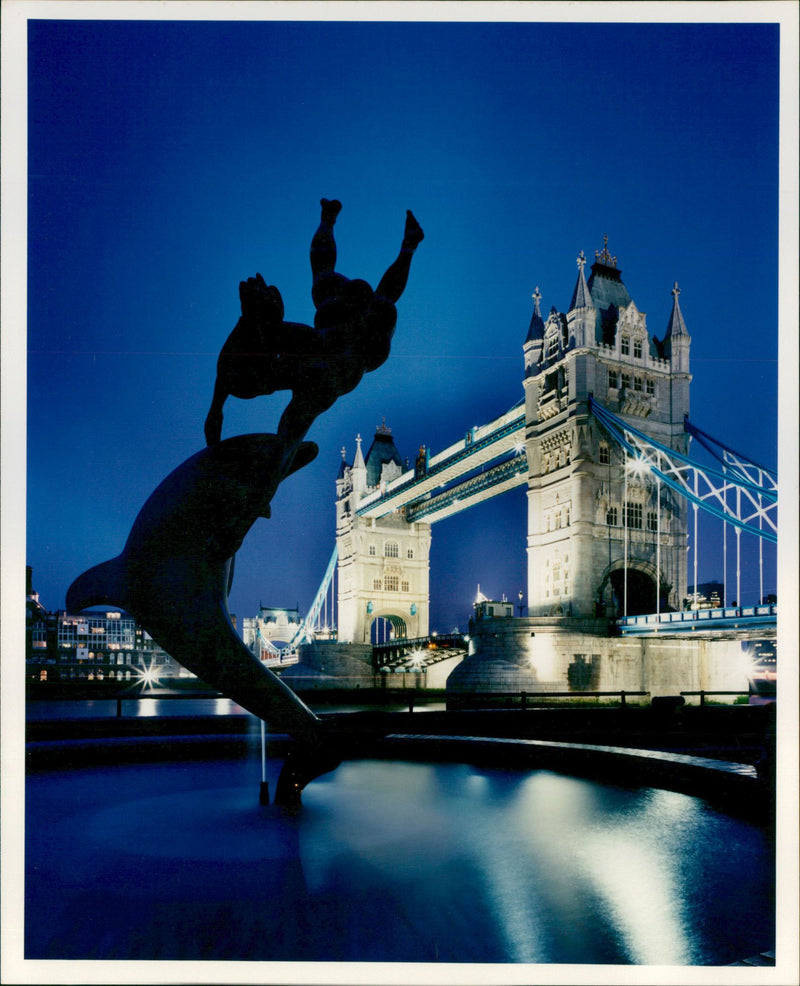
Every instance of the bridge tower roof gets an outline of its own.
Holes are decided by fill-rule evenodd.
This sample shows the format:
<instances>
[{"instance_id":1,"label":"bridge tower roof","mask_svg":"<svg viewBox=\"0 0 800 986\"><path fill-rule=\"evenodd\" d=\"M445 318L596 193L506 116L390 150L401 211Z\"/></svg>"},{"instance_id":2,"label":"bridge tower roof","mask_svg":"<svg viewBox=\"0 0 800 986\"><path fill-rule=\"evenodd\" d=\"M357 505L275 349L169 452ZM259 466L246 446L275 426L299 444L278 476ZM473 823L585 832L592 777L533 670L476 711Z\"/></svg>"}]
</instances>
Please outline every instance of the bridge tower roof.
<instances>
[{"instance_id":1,"label":"bridge tower roof","mask_svg":"<svg viewBox=\"0 0 800 986\"><path fill-rule=\"evenodd\" d=\"M383 467L386 463L393 462L403 469L403 461L394 443L390 428L386 427L385 420L377 429L365 461L367 473L367 487L374 487L379 484Z\"/></svg>"},{"instance_id":2,"label":"bridge tower roof","mask_svg":"<svg viewBox=\"0 0 800 986\"><path fill-rule=\"evenodd\" d=\"M601 309L609 309L612 305L618 309L623 306L631 303L631 298L621 278L621 270L617 265L617 258L609 253L607 247L608 237L604 235L604 247L602 251L595 251L595 262L591 267L591 275L588 282L588 287L594 307Z\"/></svg>"},{"instance_id":3,"label":"bridge tower roof","mask_svg":"<svg viewBox=\"0 0 800 986\"><path fill-rule=\"evenodd\" d=\"M597 309L596 338L608 344L613 344L618 316L621 308L630 304L632 300L622 279L620 270L617 265L617 258L609 253L607 247L608 237L604 235L604 246L602 251L595 251L595 262L591 267L591 274L587 284L593 306Z\"/></svg>"}]
</instances>

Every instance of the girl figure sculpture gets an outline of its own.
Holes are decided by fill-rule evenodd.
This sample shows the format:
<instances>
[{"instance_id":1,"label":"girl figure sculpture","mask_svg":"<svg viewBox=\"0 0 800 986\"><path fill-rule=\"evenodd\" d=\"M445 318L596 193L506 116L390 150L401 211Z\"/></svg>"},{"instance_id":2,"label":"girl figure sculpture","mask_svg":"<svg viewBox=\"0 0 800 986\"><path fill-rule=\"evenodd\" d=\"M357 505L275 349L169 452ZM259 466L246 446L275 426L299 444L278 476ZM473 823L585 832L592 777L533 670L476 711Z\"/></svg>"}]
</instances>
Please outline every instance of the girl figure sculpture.
<instances>
[{"instance_id":1,"label":"girl figure sculpture","mask_svg":"<svg viewBox=\"0 0 800 986\"><path fill-rule=\"evenodd\" d=\"M321 221L311 241L312 297L316 310L313 326L284 321L284 304L278 288L266 284L260 273L239 284L242 315L220 352L212 403L205 422L205 438L208 446L220 442L223 418L222 407L228 396L247 399L288 389L293 393L278 425L278 439L288 447L300 442L317 416L331 407L339 397L355 389L365 372L377 369L388 357L397 318L396 304L406 287L412 256L425 235L411 212L407 212L404 234L398 256L384 274L375 292L365 280L347 278L335 270L337 254L333 228L342 205L338 200L321 199Z\"/></svg>"}]
</instances>

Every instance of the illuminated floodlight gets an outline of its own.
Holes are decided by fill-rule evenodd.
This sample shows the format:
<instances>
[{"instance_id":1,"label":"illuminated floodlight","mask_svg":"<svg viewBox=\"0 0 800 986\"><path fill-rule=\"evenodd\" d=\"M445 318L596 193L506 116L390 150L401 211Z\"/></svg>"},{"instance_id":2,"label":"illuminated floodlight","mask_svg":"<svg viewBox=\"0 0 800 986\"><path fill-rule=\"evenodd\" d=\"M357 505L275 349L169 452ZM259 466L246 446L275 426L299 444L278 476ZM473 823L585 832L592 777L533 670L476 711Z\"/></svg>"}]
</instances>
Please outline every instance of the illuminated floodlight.
<instances>
[{"instance_id":1,"label":"illuminated floodlight","mask_svg":"<svg viewBox=\"0 0 800 986\"><path fill-rule=\"evenodd\" d=\"M140 682L148 689L152 689L154 685L158 684L160 680L160 674L152 661L150 666L136 669L136 672Z\"/></svg>"},{"instance_id":2,"label":"illuminated floodlight","mask_svg":"<svg viewBox=\"0 0 800 986\"><path fill-rule=\"evenodd\" d=\"M642 478L651 473L651 465L644 457L637 457L626 460L626 470L636 478Z\"/></svg>"},{"instance_id":3,"label":"illuminated floodlight","mask_svg":"<svg viewBox=\"0 0 800 986\"><path fill-rule=\"evenodd\" d=\"M517 455L521 454L525 450L525 446L524 442L517 442L514 447L514 450Z\"/></svg>"},{"instance_id":4,"label":"illuminated floodlight","mask_svg":"<svg viewBox=\"0 0 800 986\"><path fill-rule=\"evenodd\" d=\"M417 649L410 654L410 658L409 662L411 666L417 668L421 667L423 661L425 657L424 651Z\"/></svg>"}]
</instances>

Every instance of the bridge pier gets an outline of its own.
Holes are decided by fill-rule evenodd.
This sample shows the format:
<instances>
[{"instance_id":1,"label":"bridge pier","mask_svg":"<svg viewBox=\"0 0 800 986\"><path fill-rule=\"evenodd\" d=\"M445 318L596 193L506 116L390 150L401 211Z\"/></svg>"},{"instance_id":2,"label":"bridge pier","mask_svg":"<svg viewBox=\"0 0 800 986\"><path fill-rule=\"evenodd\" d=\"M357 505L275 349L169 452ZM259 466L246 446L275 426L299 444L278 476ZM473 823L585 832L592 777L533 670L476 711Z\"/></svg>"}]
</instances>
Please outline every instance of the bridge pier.
<instances>
[{"instance_id":1,"label":"bridge pier","mask_svg":"<svg viewBox=\"0 0 800 986\"><path fill-rule=\"evenodd\" d=\"M560 691L575 698L583 691L648 692L651 698L693 691L747 693L750 658L741 638L658 634L634 637L609 636L612 625L604 619L513 617L471 621L469 654L447 680L448 693L497 691L524 692ZM736 700L732 694L726 701Z\"/></svg>"}]
</instances>

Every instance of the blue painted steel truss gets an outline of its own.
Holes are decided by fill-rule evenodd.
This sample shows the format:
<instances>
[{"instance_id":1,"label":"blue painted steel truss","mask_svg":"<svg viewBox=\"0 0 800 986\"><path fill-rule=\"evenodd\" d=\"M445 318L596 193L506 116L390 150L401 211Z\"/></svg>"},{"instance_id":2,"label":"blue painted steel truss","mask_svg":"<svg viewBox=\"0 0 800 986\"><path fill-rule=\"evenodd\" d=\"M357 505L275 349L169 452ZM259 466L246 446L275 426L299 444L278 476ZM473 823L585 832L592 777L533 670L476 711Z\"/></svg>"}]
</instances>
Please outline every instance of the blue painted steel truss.
<instances>
[{"instance_id":1,"label":"blue painted steel truss","mask_svg":"<svg viewBox=\"0 0 800 986\"><path fill-rule=\"evenodd\" d=\"M288 645L290 650L305 642L311 642L315 631L319 628L318 620L326 596L331 584L338 560L338 546L335 545L324 575L308 613Z\"/></svg>"},{"instance_id":2,"label":"blue painted steel truss","mask_svg":"<svg viewBox=\"0 0 800 986\"><path fill-rule=\"evenodd\" d=\"M723 471L701 465L684 455L662 444L614 414L590 397L589 408L606 430L634 459L694 505L742 530L747 531L767 541L777 543L777 476L701 433L706 440L701 443L708 449L707 441L716 445L720 451L711 453L726 466ZM689 434L700 432L686 428ZM728 453L732 458L724 459Z\"/></svg>"},{"instance_id":3,"label":"blue painted steel truss","mask_svg":"<svg viewBox=\"0 0 800 986\"><path fill-rule=\"evenodd\" d=\"M686 432L695 438L722 464L724 471L732 473L747 482L776 494L778 485L777 472L754 462L748 457L731 449L696 426L686 418L684 422L684 428Z\"/></svg>"}]
</instances>

